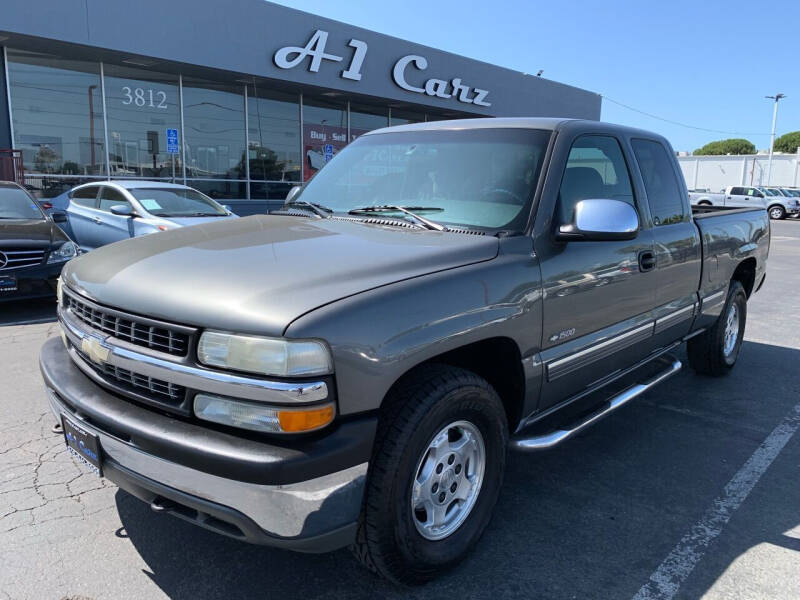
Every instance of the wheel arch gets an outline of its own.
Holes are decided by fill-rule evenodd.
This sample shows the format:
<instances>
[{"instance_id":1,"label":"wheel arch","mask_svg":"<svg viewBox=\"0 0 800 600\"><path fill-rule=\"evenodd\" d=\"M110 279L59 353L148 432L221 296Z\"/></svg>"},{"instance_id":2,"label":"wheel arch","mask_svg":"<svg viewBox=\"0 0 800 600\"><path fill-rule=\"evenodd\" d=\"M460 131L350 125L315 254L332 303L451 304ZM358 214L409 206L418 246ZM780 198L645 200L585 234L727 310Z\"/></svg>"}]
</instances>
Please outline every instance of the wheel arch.
<instances>
[{"instance_id":1,"label":"wheel arch","mask_svg":"<svg viewBox=\"0 0 800 600\"><path fill-rule=\"evenodd\" d=\"M731 277L731 281L737 281L742 284L748 299L750 297L754 289L756 274L757 263L755 257L748 257L738 264Z\"/></svg>"}]
</instances>

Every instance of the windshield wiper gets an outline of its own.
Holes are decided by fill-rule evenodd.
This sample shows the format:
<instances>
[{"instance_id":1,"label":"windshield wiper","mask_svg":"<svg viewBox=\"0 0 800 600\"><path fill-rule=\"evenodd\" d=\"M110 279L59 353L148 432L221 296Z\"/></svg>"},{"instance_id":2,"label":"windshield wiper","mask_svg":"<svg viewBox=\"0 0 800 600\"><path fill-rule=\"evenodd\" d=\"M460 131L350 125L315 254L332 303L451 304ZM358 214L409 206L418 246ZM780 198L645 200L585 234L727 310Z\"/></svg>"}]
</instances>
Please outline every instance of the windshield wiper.
<instances>
[{"instance_id":1,"label":"windshield wiper","mask_svg":"<svg viewBox=\"0 0 800 600\"><path fill-rule=\"evenodd\" d=\"M191 216L198 217L222 217L227 216L226 214L216 213L200 212L196 212L191 215Z\"/></svg>"},{"instance_id":2,"label":"windshield wiper","mask_svg":"<svg viewBox=\"0 0 800 600\"><path fill-rule=\"evenodd\" d=\"M322 218L329 218L330 214L333 210L323 205L317 203L306 201L301 199L297 199L285 204L284 207L295 206L302 206L307 207L318 216Z\"/></svg>"},{"instance_id":3,"label":"windshield wiper","mask_svg":"<svg viewBox=\"0 0 800 600\"><path fill-rule=\"evenodd\" d=\"M428 229L439 231L446 231L446 227L419 215L411 211L430 210L435 210L440 211L445 210L439 207L433 207L413 206L405 207L394 205L378 205L353 209L349 210L347 214L354 215L384 212L401 212L407 214Z\"/></svg>"}]
</instances>

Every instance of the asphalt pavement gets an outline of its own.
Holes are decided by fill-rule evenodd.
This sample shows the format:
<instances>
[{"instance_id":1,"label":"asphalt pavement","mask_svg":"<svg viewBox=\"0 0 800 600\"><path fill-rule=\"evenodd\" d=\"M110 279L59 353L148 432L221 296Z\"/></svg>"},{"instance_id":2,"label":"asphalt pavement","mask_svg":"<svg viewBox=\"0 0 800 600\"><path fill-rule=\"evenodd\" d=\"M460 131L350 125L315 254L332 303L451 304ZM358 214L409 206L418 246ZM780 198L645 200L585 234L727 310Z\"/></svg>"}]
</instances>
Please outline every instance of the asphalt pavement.
<instances>
[{"instance_id":1,"label":"asphalt pavement","mask_svg":"<svg viewBox=\"0 0 800 600\"><path fill-rule=\"evenodd\" d=\"M749 302L746 335L739 362L730 377L719 379L698 376L686 368L674 378L554 451L532 455L510 454L505 484L492 522L480 543L463 564L424 588L398 588L365 571L345 550L325 555L304 555L249 545L210 533L168 516L154 514L148 506L87 471L67 454L61 437L53 434L36 358L43 340L57 334L52 301L0 306L0 598L23 599L292 598L404 598L665 599L800 599L800 433L800 301L800 221L775 222L766 284Z\"/></svg>"}]
</instances>

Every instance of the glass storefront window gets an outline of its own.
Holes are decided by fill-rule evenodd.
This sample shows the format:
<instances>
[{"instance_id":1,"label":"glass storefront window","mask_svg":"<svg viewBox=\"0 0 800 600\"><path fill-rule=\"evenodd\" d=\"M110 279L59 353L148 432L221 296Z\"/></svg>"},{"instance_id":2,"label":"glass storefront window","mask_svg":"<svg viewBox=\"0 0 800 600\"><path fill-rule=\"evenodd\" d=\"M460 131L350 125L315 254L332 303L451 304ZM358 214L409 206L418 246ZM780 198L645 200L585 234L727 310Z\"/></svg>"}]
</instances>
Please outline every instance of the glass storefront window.
<instances>
[{"instance_id":1,"label":"glass storefront window","mask_svg":"<svg viewBox=\"0 0 800 600\"><path fill-rule=\"evenodd\" d=\"M255 84L248 84L248 138L249 144L250 180L293 181L301 181L299 96L274 92L266 90Z\"/></svg>"},{"instance_id":2,"label":"glass storefront window","mask_svg":"<svg viewBox=\"0 0 800 600\"><path fill-rule=\"evenodd\" d=\"M304 98L303 103L303 153L304 167L303 172L304 180L308 180L332 158L336 153L347 145L347 105Z\"/></svg>"},{"instance_id":3,"label":"glass storefront window","mask_svg":"<svg viewBox=\"0 0 800 600\"><path fill-rule=\"evenodd\" d=\"M350 141L352 141L364 133L376 129L388 126L389 121L388 108L384 107L374 107L355 104L351 104L350 109Z\"/></svg>"},{"instance_id":4,"label":"glass storefront window","mask_svg":"<svg viewBox=\"0 0 800 600\"><path fill-rule=\"evenodd\" d=\"M99 63L65 59L31 52L7 49L8 71L14 134L14 147L22 150L25 172L73 175L105 175L105 158L103 112Z\"/></svg>"},{"instance_id":5,"label":"glass storefront window","mask_svg":"<svg viewBox=\"0 0 800 600\"><path fill-rule=\"evenodd\" d=\"M167 154L166 128L180 129L179 76L113 65L104 65L110 171L112 177L183 177L179 154Z\"/></svg>"},{"instance_id":6,"label":"glass storefront window","mask_svg":"<svg viewBox=\"0 0 800 600\"><path fill-rule=\"evenodd\" d=\"M186 171L188 177L235 179L246 178L245 150L244 85L238 86L187 78L183 79L184 120L184 142L186 146Z\"/></svg>"},{"instance_id":7,"label":"glass storefront window","mask_svg":"<svg viewBox=\"0 0 800 600\"><path fill-rule=\"evenodd\" d=\"M213 180L197 180L187 179L186 185L200 191L220 203L225 204L224 200L231 199L246 199L247 189L247 181L236 181L223 179Z\"/></svg>"},{"instance_id":8,"label":"glass storefront window","mask_svg":"<svg viewBox=\"0 0 800 600\"><path fill-rule=\"evenodd\" d=\"M426 116L422 113L417 113L401 109L391 108L390 125L394 126L397 125L401 125L424 122Z\"/></svg>"}]
</instances>

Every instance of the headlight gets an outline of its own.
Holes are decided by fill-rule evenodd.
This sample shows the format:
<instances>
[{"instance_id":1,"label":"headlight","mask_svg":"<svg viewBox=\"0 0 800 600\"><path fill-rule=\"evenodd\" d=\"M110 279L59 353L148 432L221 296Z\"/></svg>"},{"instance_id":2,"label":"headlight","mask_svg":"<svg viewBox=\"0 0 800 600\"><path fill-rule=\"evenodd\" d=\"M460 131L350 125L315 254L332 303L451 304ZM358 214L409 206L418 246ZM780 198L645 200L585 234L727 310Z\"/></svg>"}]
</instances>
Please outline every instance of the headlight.
<instances>
[{"instance_id":1,"label":"headlight","mask_svg":"<svg viewBox=\"0 0 800 600\"><path fill-rule=\"evenodd\" d=\"M206 365L267 375L286 377L319 375L332 373L332 361L327 348L322 342L311 340L292 340L206 331L201 335L198 347L198 357L200 362Z\"/></svg>"},{"instance_id":2,"label":"headlight","mask_svg":"<svg viewBox=\"0 0 800 600\"><path fill-rule=\"evenodd\" d=\"M50 264L64 262L76 257L79 253L78 245L71 241L66 241L61 246L56 249L51 251L47 263Z\"/></svg>"},{"instance_id":3,"label":"headlight","mask_svg":"<svg viewBox=\"0 0 800 600\"><path fill-rule=\"evenodd\" d=\"M194 413L198 418L208 421L250 430L277 433L297 433L313 431L322 428L332 422L335 410L332 403L300 408L289 408L270 406L248 401L244 401L204 394L196 394L194 401Z\"/></svg>"}]
</instances>

